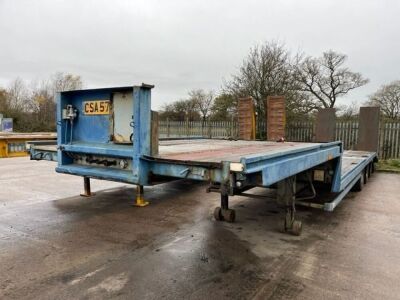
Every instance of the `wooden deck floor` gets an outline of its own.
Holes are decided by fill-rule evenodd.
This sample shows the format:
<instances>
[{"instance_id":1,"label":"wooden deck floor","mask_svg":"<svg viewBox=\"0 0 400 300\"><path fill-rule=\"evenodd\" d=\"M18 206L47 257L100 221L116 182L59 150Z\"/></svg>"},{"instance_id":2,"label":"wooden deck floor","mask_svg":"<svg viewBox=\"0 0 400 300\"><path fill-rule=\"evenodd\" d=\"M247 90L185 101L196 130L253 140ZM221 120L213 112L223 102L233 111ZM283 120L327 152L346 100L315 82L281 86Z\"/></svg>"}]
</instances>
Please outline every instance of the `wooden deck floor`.
<instances>
[{"instance_id":1,"label":"wooden deck floor","mask_svg":"<svg viewBox=\"0 0 400 300\"><path fill-rule=\"evenodd\" d=\"M209 162L220 162L224 161L239 162L240 158L248 156L274 154L295 149L310 149L320 145L319 143L307 143L287 142L283 143L263 141L246 141L240 140L236 141L203 139L197 140L180 140L160 141L159 150L159 158L173 160Z\"/></svg>"},{"instance_id":2,"label":"wooden deck floor","mask_svg":"<svg viewBox=\"0 0 400 300\"><path fill-rule=\"evenodd\" d=\"M374 154L372 152L360 151L347 150L346 152L345 150L342 159L342 164L341 175L343 179L344 175L350 172L355 168L356 168L359 163Z\"/></svg>"}]
</instances>

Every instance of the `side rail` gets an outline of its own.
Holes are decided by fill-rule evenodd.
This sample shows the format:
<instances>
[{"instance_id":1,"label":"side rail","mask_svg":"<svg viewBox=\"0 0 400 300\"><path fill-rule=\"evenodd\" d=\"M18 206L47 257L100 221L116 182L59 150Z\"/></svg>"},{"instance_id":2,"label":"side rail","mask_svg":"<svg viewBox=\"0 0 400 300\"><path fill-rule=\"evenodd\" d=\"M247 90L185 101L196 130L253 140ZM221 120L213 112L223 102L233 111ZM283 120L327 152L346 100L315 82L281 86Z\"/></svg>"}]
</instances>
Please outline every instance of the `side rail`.
<instances>
[{"instance_id":1,"label":"side rail","mask_svg":"<svg viewBox=\"0 0 400 300\"><path fill-rule=\"evenodd\" d=\"M55 141L35 141L31 142L28 142L29 147L30 159L33 160L42 160L53 161L57 161L57 142Z\"/></svg>"},{"instance_id":2,"label":"side rail","mask_svg":"<svg viewBox=\"0 0 400 300\"><path fill-rule=\"evenodd\" d=\"M342 155L342 148L340 142L334 142L323 144L310 146L306 148L290 150L262 156L257 156L242 158L240 163L243 167L243 172L246 174L261 172L262 176L261 181L257 184L267 187L273 184L324 163L339 157Z\"/></svg>"}]
</instances>

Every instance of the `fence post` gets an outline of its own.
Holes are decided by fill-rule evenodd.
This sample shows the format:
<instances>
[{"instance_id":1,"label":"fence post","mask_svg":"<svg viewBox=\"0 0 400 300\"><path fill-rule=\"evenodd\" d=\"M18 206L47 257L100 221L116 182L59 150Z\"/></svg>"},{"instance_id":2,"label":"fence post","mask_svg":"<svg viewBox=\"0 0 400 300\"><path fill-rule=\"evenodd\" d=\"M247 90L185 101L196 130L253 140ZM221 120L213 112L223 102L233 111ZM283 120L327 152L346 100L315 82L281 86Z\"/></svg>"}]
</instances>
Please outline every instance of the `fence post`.
<instances>
[{"instance_id":1,"label":"fence post","mask_svg":"<svg viewBox=\"0 0 400 300\"><path fill-rule=\"evenodd\" d=\"M236 138L235 125L233 119L230 121L230 130L231 128L230 134L230 138L234 139Z\"/></svg>"},{"instance_id":2,"label":"fence post","mask_svg":"<svg viewBox=\"0 0 400 300\"><path fill-rule=\"evenodd\" d=\"M167 119L167 136L169 139L170 135L170 121L168 117Z\"/></svg>"},{"instance_id":3,"label":"fence post","mask_svg":"<svg viewBox=\"0 0 400 300\"><path fill-rule=\"evenodd\" d=\"M185 133L186 137L189 136L189 120L187 117L185 120Z\"/></svg>"}]
</instances>

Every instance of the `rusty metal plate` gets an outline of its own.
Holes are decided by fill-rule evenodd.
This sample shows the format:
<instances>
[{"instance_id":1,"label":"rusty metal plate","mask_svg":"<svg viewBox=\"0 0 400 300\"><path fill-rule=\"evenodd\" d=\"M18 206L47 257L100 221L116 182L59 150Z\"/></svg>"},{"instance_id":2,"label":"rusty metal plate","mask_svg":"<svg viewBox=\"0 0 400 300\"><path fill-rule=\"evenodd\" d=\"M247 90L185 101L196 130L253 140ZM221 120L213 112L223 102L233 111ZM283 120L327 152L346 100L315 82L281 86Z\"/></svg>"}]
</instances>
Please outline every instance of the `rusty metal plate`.
<instances>
[{"instance_id":1,"label":"rusty metal plate","mask_svg":"<svg viewBox=\"0 0 400 300\"><path fill-rule=\"evenodd\" d=\"M255 123L254 104L253 99L250 97L247 98L240 98L238 102L238 112L239 134L239 139L246 140L255 140Z\"/></svg>"},{"instance_id":2,"label":"rusty metal plate","mask_svg":"<svg viewBox=\"0 0 400 300\"><path fill-rule=\"evenodd\" d=\"M358 142L356 146L356 150L368 151L377 152L379 143L379 125L380 107L361 107L359 115L359 123Z\"/></svg>"},{"instance_id":3,"label":"rusty metal plate","mask_svg":"<svg viewBox=\"0 0 400 300\"><path fill-rule=\"evenodd\" d=\"M266 108L267 131L267 140L276 141L280 139L285 137L286 114L285 105L285 98L282 96L268 96L265 102L267 109Z\"/></svg>"},{"instance_id":4,"label":"rusty metal plate","mask_svg":"<svg viewBox=\"0 0 400 300\"><path fill-rule=\"evenodd\" d=\"M315 128L315 139L314 137L315 142L331 142L335 140L336 118L336 114L335 116L336 109L334 108L326 108L322 109L319 109L318 111Z\"/></svg>"}]
</instances>

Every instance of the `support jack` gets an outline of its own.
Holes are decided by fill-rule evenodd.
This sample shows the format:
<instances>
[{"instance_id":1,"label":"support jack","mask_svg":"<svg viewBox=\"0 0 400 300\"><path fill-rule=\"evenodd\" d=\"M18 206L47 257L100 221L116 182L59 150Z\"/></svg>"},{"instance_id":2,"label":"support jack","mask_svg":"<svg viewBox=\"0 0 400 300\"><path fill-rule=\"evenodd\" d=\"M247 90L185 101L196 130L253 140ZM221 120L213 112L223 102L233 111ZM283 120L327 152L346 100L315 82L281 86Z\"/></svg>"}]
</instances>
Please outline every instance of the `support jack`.
<instances>
[{"instance_id":1,"label":"support jack","mask_svg":"<svg viewBox=\"0 0 400 300\"><path fill-rule=\"evenodd\" d=\"M80 194L80 196L85 197L90 197L94 195L94 193L91 193L90 178L88 177L83 177L84 183L84 192Z\"/></svg>"},{"instance_id":2,"label":"support jack","mask_svg":"<svg viewBox=\"0 0 400 300\"><path fill-rule=\"evenodd\" d=\"M132 205L139 207L143 207L149 205L149 202L144 200L144 187L141 185L137 185L137 190L135 203Z\"/></svg>"}]
</instances>

